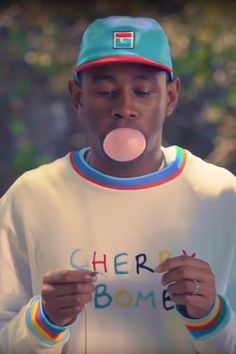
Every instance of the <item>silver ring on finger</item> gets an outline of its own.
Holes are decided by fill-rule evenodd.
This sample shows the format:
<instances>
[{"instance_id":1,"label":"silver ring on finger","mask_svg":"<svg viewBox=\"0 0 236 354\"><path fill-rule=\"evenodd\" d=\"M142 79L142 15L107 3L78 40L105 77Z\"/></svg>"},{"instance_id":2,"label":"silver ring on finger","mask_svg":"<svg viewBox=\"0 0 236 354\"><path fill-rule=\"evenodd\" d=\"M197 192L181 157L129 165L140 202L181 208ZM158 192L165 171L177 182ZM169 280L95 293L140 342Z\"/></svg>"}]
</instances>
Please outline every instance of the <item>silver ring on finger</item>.
<instances>
[{"instance_id":1,"label":"silver ring on finger","mask_svg":"<svg viewBox=\"0 0 236 354\"><path fill-rule=\"evenodd\" d=\"M192 295L198 295L200 291L200 285L199 281L198 281L194 279L193 281L194 285L194 289L193 290Z\"/></svg>"}]
</instances>

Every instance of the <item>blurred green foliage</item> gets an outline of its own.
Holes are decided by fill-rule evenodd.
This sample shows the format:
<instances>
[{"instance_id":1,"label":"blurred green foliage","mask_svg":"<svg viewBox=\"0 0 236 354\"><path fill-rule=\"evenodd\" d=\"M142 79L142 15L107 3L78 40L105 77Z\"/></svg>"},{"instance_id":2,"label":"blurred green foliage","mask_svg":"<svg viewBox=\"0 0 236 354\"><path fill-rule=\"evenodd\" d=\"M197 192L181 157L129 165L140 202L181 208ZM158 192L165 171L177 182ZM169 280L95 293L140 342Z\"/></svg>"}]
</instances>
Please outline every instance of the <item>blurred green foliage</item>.
<instances>
[{"instance_id":1,"label":"blurred green foliage","mask_svg":"<svg viewBox=\"0 0 236 354\"><path fill-rule=\"evenodd\" d=\"M13 157L12 163L14 167L19 174L21 174L27 170L32 169L37 166L50 162L50 159L46 156L38 156L37 152L34 145L29 143L21 147L21 149L17 150Z\"/></svg>"},{"instance_id":2,"label":"blurred green foliage","mask_svg":"<svg viewBox=\"0 0 236 354\"><path fill-rule=\"evenodd\" d=\"M177 144L189 149L200 157L236 172L236 43L235 2L227 2L227 6L216 1L186 1L176 0L171 2L161 1L141 0L133 2L101 0L87 0L85 5L84 1L76 0L69 4L56 2L8 1L0 3L0 83L0 102L1 106L0 129L0 197L13 182L22 173L65 154L70 150L86 145L86 137L81 127L77 125L67 92L67 81L73 74L73 68L77 57L82 33L88 23L95 18L118 14L153 17L161 22L169 36L171 44L175 71L175 75L181 76L182 90L179 104L172 118L166 122L164 136L164 145Z\"/></svg>"}]
</instances>

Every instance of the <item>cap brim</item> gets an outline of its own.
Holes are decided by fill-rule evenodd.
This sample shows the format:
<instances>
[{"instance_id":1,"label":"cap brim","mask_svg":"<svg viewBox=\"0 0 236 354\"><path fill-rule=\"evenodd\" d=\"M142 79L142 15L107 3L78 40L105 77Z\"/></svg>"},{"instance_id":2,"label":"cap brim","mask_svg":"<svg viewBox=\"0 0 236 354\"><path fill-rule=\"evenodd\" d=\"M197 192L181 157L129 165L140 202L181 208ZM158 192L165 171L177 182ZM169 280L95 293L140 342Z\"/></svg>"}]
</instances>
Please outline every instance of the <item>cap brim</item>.
<instances>
[{"instance_id":1,"label":"cap brim","mask_svg":"<svg viewBox=\"0 0 236 354\"><path fill-rule=\"evenodd\" d=\"M114 63L130 63L143 64L158 68L162 70L166 71L170 74L171 78L173 76L173 72L172 68L169 67L155 61L141 57L131 56L115 56L113 57L108 57L94 60L78 66L75 69L77 73L81 72L100 65Z\"/></svg>"}]
</instances>

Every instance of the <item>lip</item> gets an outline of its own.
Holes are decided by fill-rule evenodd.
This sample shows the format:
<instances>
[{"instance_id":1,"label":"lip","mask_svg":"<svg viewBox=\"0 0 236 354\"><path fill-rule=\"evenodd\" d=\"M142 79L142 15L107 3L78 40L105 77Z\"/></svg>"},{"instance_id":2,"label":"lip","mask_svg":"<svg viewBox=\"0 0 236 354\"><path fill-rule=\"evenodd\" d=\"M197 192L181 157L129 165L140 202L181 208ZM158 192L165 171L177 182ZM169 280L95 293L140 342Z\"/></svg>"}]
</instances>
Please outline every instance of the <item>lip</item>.
<instances>
[{"instance_id":1,"label":"lip","mask_svg":"<svg viewBox=\"0 0 236 354\"><path fill-rule=\"evenodd\" d=\"M106 154L110 158L115 161L124 163L125 162L130 162L135 160L143 154L146 148L146 139L144 135L140 130L131 128L123 127L118 127L120 128L113 129L105 138L103 142L103 149Z\"/></svg>"}]
</instances>

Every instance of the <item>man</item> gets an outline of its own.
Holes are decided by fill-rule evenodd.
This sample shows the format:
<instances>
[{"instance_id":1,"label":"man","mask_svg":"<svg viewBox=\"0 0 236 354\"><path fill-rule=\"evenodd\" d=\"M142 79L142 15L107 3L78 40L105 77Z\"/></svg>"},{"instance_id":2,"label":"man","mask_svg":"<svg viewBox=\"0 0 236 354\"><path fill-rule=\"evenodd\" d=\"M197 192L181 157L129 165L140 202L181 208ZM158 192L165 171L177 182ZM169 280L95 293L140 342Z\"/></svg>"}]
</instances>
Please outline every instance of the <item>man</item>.
<instances>
[{"instance_id":1,"label":"man","mask_svg":"<svg viewBox=\"0 0 236 354\"><path fill-rule=\"evenodd\" d=\"M86 129L89 147L27 173L20 177L1 200L0 233L1 250L0 341L1 353L87 353L91 354L122 353L126 354L141 353L202 353L236 353L235 301L236 280L234 271L236 264L235 246L236 238L235 204L236 180L230 172L205 162L179 147L162 148L162 132L164 121L173 111L177 103L180 83L174 76L167 37L160 25L153 19L124 17L117 16L98 20L90 25L84 34L76 69L76 78L68 82L73 104Z\"/></svg>"}]
</instances>

